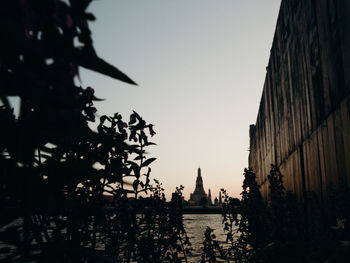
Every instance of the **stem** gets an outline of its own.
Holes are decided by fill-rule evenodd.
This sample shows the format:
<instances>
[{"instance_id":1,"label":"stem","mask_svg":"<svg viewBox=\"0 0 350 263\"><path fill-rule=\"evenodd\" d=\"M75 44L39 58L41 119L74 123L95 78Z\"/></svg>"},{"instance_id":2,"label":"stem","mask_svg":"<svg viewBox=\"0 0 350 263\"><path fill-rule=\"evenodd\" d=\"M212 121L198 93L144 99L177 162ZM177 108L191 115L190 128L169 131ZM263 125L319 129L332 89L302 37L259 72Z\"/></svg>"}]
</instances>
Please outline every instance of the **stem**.
<instances>
[{"instance_id":1,"label":"stem","mask_svg":"<svg viewBox=\"0 0 350 263\"><path fill-rule=\"evenodd\" d=\"M143 146L144 146L142 142L141 136L141 132L140 134L138 134L140 145L141 153L141 157L139 171L139 177L138 179L137 177L138 181L141 176L141 172L143 163ZM136 188L135 199L136 200L137 200L137 196L138 192Z\"/></svg>"},{"instance_id":2,"label":"stem","mask_svg":"<svg viewBox=\"0 0 350 263\"><path fill-rule=\"evenodd\" d=\"M181 247L183 252L184 258L186 263L188 263L185 251L181 236L180 235L178 232L177 234L180 241Z\"/></svg>"}]
</instances>

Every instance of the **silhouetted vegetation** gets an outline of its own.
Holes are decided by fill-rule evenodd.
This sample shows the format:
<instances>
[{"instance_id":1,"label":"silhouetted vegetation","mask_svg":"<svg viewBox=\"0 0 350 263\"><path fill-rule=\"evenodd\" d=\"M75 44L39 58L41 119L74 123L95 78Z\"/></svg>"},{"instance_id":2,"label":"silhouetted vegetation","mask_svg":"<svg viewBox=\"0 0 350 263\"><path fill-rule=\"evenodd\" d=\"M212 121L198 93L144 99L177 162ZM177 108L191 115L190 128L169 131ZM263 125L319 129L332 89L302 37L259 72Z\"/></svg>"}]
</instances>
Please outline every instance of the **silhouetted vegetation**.
<instances>
[{"instance_id":1,"label":"silhouetted vegetation","mask_svg":"<svg viewBox=\"0 0 350 263\"><path fill-rule=\"evenodd\" d=\"M95 20L94 15L86 11L91 0L49 0L45 1L27 0L3 0L0 4L0 31L2 38L0 45L0 96L2 103L0 110L1 127L0 132L0 239L1 259L5 262L134 262L177 262L186 257L186 248L189 244L182 222L181 187L174 193L170 203L166 202L161 185L151 186L149 165L156 159L145 157L146 148L155 144L149 141L149 137L155 134L152 124L147 124L136 112L132 113L128 122L124 122L121 115L117 113L112 116L101 116L95 133L87 124L95 121L96 109L92 101L98 100L91 87L84 88L79 85L79 67L83 67L131 84L135 84L129 77L97 56L94 49L88 22ZM150 206L139 207L137 198L143 193L149 194ZM10 97L16 97L20 100L19 115L15 117Z\"/></svg>"},{"instance_id":2,"label":"silhouetted vegetation","mask_svg":"<svg viewBox=\"0 0 350 263\"><path fill-rule=\"evenodd\" d=\"M222 189L223 197L223 223L227 238L225 246L219 246L215 241L212 230L206 230L205 237L203 258L208 258L210 262L215 262L215 256L219 256L224 259L239 263L254 262L347 262L350 254L348 230L346 224L350 219L347 212L348 204L343 203L349 198L349 191L335 191L332 206L337 212L333 213L333 218L337 218L338 226L332 225L335 221L329 220L330 213L327 217L322 206L318 205L315 197L305 210L304 204L299 201L293 193L286 191L283 185L283 176L277 167L272 164L270 173L267 177L269 185L269 196L267 204L262 198L255 175L251 169L245 169L242 196L240 203L227 195L226 191ZM206 244L217 244L210 246Z\"/></svg>"},{"instance_id":3,"label":"silhouetted vegetation","mask_svg":"<svg viewBox=\"0 0 350 263\"><path fill-rule=\"evenodd\" d=\"M205 232L204 235L205 238L203 242L203 252L201 258L201 263L209 262L210 263L215 263L216 261L216 251L223 253L222 251L223 251L219 244L218 240L216 240L216 237L214 233L213 232L214 230L209 227L207 227Z\"/></svg>"}]
</instances>

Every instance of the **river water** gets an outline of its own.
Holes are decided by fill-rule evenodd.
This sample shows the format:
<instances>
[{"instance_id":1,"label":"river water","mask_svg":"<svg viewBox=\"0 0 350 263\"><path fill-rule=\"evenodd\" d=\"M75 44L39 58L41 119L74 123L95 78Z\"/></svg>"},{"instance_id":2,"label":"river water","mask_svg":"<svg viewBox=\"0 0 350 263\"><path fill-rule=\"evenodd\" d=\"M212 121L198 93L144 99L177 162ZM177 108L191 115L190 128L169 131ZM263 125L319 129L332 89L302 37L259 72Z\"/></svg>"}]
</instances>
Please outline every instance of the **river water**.
<instances>
[{"instance_id":1,"label":"river water","mask_svg":"<svg viewBox=\"0 0 350 263\"><path fill-rule=\"evenodd\" d=\"M218 240L220 245L224 244L226 240L226 236L223 230L222 218L222 214L183 214L184 222L184 226L186 230L188 236L192 245L192 254L188 256L188 262L195 263L199 263L201 260L201 256L203 249L204 233L207 226L213 229L216 236L216 240ZM228 262L226 261L217 257L217 262Z\"/></svg>"},{"instance_id":2,"label":"river water","mask_svg":"<svg viewBox=\"0 0 350 263\"><path fill-rule=\"evenodd\" d=\"M201 261L201 257L203 250L204 233L207 227L208 226L213 229L216 236L216 240L218 240L220 245L225 245L226 236L223 230L222 219L222 214L183 214L184 226L191 243L191 254L187 255L188 263L198 263ZM217 254L217 262L228 262L227 260L221 259ZM0 250L5 246L0 241L0 243ZM0 261L6 255L1 255L2 253L0 252Z\"/></svg>"}]
</instances>

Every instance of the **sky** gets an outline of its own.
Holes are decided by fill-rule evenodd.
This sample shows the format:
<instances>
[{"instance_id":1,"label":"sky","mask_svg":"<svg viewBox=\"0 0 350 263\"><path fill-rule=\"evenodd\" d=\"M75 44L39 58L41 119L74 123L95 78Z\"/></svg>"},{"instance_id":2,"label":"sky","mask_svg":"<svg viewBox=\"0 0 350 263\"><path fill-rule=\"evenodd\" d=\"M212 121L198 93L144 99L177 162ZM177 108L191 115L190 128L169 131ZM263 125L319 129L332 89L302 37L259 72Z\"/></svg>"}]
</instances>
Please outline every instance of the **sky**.
<instances>
[{"instance_id":1,"label":"sky","mask_svg":"<svg viewBox=\"0 0 350 263\"><path fill-rule=\"evenodd\" d=\"M90 24L94 45L98 55L121 70L136 82L139 86L132 86L99 74L81 69L81 76L83 87L90 86L95 89L97 97L106 99L96 104L99 115L105 114L110 115L120 112L126 121L134 109L148 122L153 124L157 134L151 140L158 145L149 147L149 157L157 157L156 161L151 164L152 171L151 176L162 182L168 199L176 186L183 185L185 200L194 190L198 167L201 167L204 186L206 193L210 187L213 199L217 196L220 188L225 188L231 196L238 197L241 191L244 168L248 166L249 142L249 125L255 123L257 115L279 9L281 0L154 0L144 1L138 0L94 0L89 9L98 19Z\"/></svg>"}]
</instances>

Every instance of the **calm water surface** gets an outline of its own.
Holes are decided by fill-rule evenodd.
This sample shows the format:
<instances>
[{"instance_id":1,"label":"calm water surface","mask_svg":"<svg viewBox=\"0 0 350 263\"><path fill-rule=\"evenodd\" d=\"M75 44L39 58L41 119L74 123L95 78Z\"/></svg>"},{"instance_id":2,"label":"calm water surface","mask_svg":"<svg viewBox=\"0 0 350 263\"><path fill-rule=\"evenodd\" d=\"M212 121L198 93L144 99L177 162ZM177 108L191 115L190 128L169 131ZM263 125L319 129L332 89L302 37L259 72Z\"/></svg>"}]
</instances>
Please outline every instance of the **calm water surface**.
<instances>
[{"instance_id":1,"label":"calm water surface","mask_svg":"<svg viewBox=\"0 0 350 263\"><path fill-rule=\"evenodd\" d=\"M204 233L207 226L213 229L217 239L221 245L225 243L226 236L223 230L222 219L222 214L183 214L184 220L184 225L191 242L192 246L192 254L188 258L188 262L195 263L199 263L201 259L201 256L203 249ZM224 260L217 257L217 262L228 262Z\"/></svg>"},{"instance_id":2,"label":"calm water surface","mask_svg":"<svg viewBox=\"0 0 350 263\"><path fill-rule=\"evenodd\" d=\"M207 226L213 229L216 236L216 241L217 239L222 246L225 242L226 238L225 234L223 230L222 220L222 216L219 214L183 214L185 228L190 239L192 251L191 255L188 255L188 263L199 263L201 260L201 256L203 249L204 233ZM217 254L217 262L229 262L219 258ZM0 241L0 249L3 245ZM0 262L2 257L1 252L0 253Z\"/></svg>"}]
</instances>

